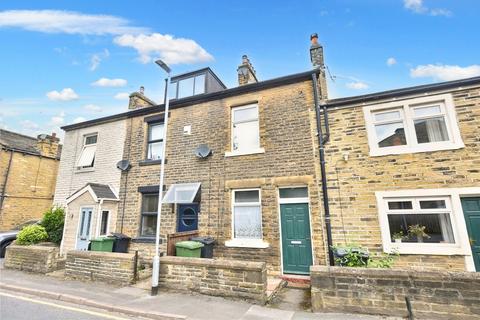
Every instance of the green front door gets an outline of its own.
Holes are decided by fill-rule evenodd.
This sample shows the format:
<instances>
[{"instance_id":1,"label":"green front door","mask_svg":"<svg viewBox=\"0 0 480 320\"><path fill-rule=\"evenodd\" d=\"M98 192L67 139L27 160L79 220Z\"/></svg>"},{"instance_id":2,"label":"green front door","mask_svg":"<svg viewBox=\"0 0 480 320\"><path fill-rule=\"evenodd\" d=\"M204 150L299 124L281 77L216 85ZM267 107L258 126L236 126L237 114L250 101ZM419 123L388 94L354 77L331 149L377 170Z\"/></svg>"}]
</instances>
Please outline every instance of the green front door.
<instances>
[{"instance_id":1,"label":"green front door","mask_svg":"<svg viewBox=\"0 0 480 320\"><path fill-rule=\"evenodd\" d=\"M480 200L479 196L474 198L462 198L461 201L467 227L468 234L471 246L474 261L477 272L480 272Z\"/></svg>"},{"instance_id":2,"label":"green front door","mask_svg":"<svg viewBox=\"0 0 480 320\"><path fill-rule=\"evenodd\" d=\"M309 269L312 264L312 253L308 204L304 203L297 204L280 204L281 220L283 264L283 272L290 274L309 274Z\"/></svg>"}]
</instances>

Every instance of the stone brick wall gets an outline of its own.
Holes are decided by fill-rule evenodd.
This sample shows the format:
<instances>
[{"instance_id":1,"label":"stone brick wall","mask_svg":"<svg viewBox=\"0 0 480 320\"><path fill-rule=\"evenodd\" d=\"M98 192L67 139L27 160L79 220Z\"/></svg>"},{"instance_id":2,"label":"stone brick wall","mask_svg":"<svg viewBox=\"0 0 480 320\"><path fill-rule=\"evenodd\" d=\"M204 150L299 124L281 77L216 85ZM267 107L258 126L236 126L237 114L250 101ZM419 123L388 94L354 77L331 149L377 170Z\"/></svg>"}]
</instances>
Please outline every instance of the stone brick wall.
<instances>
[{"instance_id":1,"label":"stone brick wall","mask_svg":"<svg viewBox=\"0 0 480 320\"><path fill-rule=\"evenodd\" d=\"M60 256L59 247L52 245L35 245L27 246L12 244L7 247L5 259L5 268L15 269L44 274L63 268L65 264L65 260Z\"/></svg>"},{"instance_id":2,"label":"stone brick wall","mask_svg":"<svg viewBox=\"0 0 480 320\"><path fill-rule=\"evenodd\" d=\"M54 203L65 206L65 202L66 198L76 191L90 182L111 185L118 193L121 172L116 167L116 163L122 159L125 134L125 130L126 120L117 120L117 121L96 125L90 127L77 129L65 132L64 144L60 164L54 199ZM83 170L77 170L76 163L82 151L84 140L84 135L98 133L97 145L96 149L95 160L93 169L88 168Z\"/></svg>"},{"instance_id":3,"label":"stone brick wall","mask_svg":"<svg viewBox=\"0 0 480 320\"><path fill-rule=\"evenodd\" d=\"M333 312L362 313L406 317L408 314L406 306L405 297L409 297L415 319L480 319L480 274L464 272L422 272L399 270L352 268L313 266L311 270L312 296L312 307L315 312Z\"/></svg>"},{"instance_id":4,"label":"stone brick wall","mask_svg":"<svg viewBox=\"0 0 480 320\"><path fill-rule=\"evenodd\" d=\"M65 277L68 279L105 282L117 285L126 285L134 283L135 259L135 255L127 253L98 252L90 251L69 251L66 258L65 273Z\"/></svg>"},{"instance_id":5,"label":"stone brick wall","mask_svg":"<svg viewBox=\"0 0 480 320\"><path fill-rule=\"evenodd\" d=\"M6 178L7 180L5 192L6 196L0 209L0 231L10 230L17 225L30 220L41 219L43 213L51 207L52 203L59 161L55 158L26 154L19 152L13 152L13 156L8 177L7 179L7 169L10 156L10 151L0 149L0 188L3 188Z\"/></svg>"},{"instance_id":6,"label":"stone brick wall","mask_svg":"<svg viewBox=\"0 0 480 320\"><path fill-rule=\"evenodd\" d=\"M369 153L368 141L362 105L355 105L330 109L329 114L331 137L326 147L326 165L328 177L329 199L332 218L333 245L342 245L353 243L368 247L372 252L382 252L382 243L377 204L375 196L375 191L396 191L404 189L431 189L465 187L478 187L480 183L480 87L473 88L451 91L454 101L459 128L465 147L457 150L413 153L371 157ZM398 267L419 267L425 269L436 269L465 270L465 257L461 255L451 256L401 255L397 262ZM349 153L348 161L342 160L345 152ZM458 216L463 217L461 211ZM466 233L466 229L459 232ZM430 95L438 92L429 92ZM375 104L383 102L379 100Z\"/></svg>"},{"instance_id":7,"label":"stone brick wall","mask_svg":"<svg viewBox=\"0 0 480 320\"><path fill-rule=\"evenodd\" d=\"M264 304L266 300L267 276L265 263L228 260L223 260L167 256L161 258L159 284L164 287L177 290L198 292L204 294L246 300L256 303Z\"/></svg>"},{"instance_id":8,"label":"stone brick wall","mask_svg":"<svg viewBox=\"0 0 480 320\"><path fill-rule=\"evenodd\" d=\"M311 80L299 83L267 89L261 91L170 110L165 180L167 187L173 183L201 182L201 192L199 226L200 235L208 235L217 238L214 256L265 262L270 273L278 274L281 268L280 227L277 193L280 186L309 186L310 211L315 263L325 264L323 221L320 216L318 154L312 86ZM127 185L126 189L121 191L119 211L117 222L118 231L123 220L123 232L135 238L139 235L141 196L137 187L158 185L160 165L138 165L145 159L147 126L143 116L128 120L124 159L130 159L132 167L128 174L123 174L121 185ZM225 241L232 239L231 189L248 188L261 188L263 239L270 246L265 249L224 247ZM230 107L257 102L259 107L260 145L266 153L231 157L225 157L225 152L230 151ZM162 214L161 237L165 240L167 234L176 232L177 217L175 206L165 205ZM213 155L206 159L197 159L194 153L195 147L206 142L213 151ZM131 249L149 252L148 244L132 243ZM191 135L185 135L182 128L191 124ZM161 250L165 251L165 241Z\"/></svg>"}]
</instances>

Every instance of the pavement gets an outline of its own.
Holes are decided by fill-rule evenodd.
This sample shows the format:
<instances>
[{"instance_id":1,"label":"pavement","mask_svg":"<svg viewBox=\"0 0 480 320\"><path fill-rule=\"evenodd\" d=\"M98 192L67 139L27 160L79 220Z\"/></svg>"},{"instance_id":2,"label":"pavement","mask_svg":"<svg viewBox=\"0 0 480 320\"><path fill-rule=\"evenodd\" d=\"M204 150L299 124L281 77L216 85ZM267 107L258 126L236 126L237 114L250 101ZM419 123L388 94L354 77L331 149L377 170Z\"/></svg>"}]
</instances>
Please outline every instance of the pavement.
<instances>
[{"instance_id":1,"label":"pavement","mask_svg":"<svg viewBox=\"0 0 480 320\"><path fill-rule=\"evenodd\" d=\"M27 295L58 302L60 304L71 304L104 310L130 316L152 319L181 320L301 320L323 319L328 320L367 320L388 319L385 317L347 314L315 313L290 309L298 295L303 293L294 291L283 293L287 298L277 303L272 303L272 307L255 305L242 301L234 301L222 298L190 293L182 293L162 290L157 296L151 297L148 290L133 286L119 287L96 282L85 282L66 280L60 277L47 276L0 268L0 305L9 307L2 307L2 312L17 312L17 308L11 307L12 298L7 295ZM0 313L2 319L15 319L15 315L4 318ZM81 319L73 316L63 318ZM57 319L53 316L44 319ZM288 302L290 296L293 303ZM84 319L97 319L88 317ZM26 306L27 310L33 309ZM36 318L26 317L31 320Z\"/></svg>"}]
</instances>

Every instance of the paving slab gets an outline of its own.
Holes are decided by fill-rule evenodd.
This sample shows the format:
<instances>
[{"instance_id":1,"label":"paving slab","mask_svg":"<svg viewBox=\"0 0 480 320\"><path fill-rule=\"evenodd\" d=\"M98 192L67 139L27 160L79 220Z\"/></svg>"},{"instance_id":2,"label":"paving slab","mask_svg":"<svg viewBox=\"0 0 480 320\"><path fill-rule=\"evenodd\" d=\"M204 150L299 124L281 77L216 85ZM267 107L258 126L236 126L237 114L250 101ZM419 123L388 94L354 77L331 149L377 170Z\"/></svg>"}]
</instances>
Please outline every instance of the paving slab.
<instances>
[{"instance_id":1,"label":"paving slab","mask_svg":"<svg viewBox=\"0 0 480 320\"><path fill-rule=\"evenodd\" d=\"M239 320L291 320L294 314L294 311L287 311L258 306L252 306Z\"/></svg>"}]
</instances>

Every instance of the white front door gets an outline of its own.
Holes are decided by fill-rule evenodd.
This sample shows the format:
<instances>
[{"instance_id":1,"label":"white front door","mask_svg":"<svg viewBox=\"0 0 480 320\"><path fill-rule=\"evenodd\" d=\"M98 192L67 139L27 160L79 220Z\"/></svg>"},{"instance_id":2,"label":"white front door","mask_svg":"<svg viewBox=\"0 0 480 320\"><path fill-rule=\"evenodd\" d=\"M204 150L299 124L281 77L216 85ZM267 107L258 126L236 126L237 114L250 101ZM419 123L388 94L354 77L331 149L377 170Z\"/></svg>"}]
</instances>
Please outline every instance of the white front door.
<instances>
[{"instance_id":1,"label":"white front door","mask_svg":"<svg viewBox=\"0 0 480 320\"><path fill-rule=\"evenodd\" d=\"M92 216L93 208L82 208L81 210L79 223L77 235L77 241L76 250L87 251L90 240L90 229Z\"/></svg>"}]
</instances>

